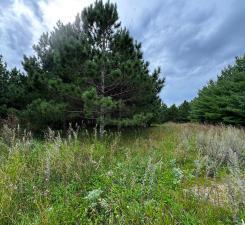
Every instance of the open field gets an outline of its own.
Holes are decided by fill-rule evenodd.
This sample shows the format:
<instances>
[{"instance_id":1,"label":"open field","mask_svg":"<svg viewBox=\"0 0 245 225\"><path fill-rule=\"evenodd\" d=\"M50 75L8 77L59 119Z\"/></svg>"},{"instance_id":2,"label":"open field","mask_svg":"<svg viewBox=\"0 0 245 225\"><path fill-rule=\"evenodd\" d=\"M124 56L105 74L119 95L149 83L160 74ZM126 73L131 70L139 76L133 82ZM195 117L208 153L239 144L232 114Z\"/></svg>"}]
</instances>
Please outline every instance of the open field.
<instances>
[{"instance_id":1,"label":"open field","mask_svg":"<svg viewBox=\"0 0 245 225\"><path fill-rule=\"evenodd\" d=\"M104 141L100 141L94 133L90 135L82 129L79 134L70 128L66 138L62 138L50 130L45 140L35 140L27 133L21 134L16 130L5 127L1 130L0 152L0 224L136 224L202 224L206 225L223 224L241 224L245 216L244 208L245 200L244 162L245 158L245 131L231 127L213 126L193 124L176 124L170 123L136 131L108 134Z\"/></svg>"}]
</instances>

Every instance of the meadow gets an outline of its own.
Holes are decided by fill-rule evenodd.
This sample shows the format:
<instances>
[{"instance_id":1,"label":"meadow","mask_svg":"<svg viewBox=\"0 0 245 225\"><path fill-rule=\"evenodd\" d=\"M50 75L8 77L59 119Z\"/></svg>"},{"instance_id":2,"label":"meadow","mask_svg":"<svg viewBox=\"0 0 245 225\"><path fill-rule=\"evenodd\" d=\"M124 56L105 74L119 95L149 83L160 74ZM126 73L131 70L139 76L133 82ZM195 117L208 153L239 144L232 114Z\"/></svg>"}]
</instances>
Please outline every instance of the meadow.
<instances>
[{"instance_id":1,"label":"meadow","mask_svg":"<svg viewBox=\"0 0 245 225\"><path fill-rule=\"evenodd\" d=\"M245 133L243 129L236 128L229 126L220 126L202 125L189 123L183 124L168 123L161 125L156 125L149 128L131 130L126 132L108 132L103 140L99 139L96 132L89 132L84 129L69 129L67 134L60 134L51 130L47 131L44 139L33 138L31 134L18 128L11 128L6 125L1 129L0 150L0 224L48 224L52 225L59 224L181 224L189 225L194 224L214 225L219 224L244 224L245 214L245 186L244 173L245 151Z\"/></svg>"}]
</instances>

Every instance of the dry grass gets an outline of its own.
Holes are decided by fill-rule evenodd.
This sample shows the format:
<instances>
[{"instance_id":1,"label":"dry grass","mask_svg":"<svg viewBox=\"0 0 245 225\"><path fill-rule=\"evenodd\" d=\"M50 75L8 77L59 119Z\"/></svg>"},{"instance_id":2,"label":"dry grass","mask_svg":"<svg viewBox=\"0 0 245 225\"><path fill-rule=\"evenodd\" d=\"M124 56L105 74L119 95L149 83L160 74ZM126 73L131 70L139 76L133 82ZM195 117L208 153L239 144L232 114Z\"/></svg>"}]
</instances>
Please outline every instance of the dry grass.
<instances>
[{"instance_id":1,"label":"dry grass","mask_svg":"<svg viewBox=\"0 0 245 225\"><path fill-rule=\"evenodd\" d=\"M32 138L31 134L16 127L4 126L0 134L0 224L165 224L211 224L234 224L244 218L244 170L243 166L244 154L244 131L230 127L203 126L196 124L169 124L158 126L143 130L137 130L114 134L108 133L104 141L98 139L96 133L90 134L86 131L78 132L78 127L69 129L65 138L52 130L48 130L43 141ZM182 193L186 189L186 195Z\"/></svg>"},{"instance_id":2,"label":"dry grass","mask_svg":"<svg viewBox=\"0 0 245 225\"><path fill-rule=\"evenodd\" d=\"M196 125L187 125L186 123L180 137L181 143L178 152L183 157L187 157L192 151L196 152L195 165L195 173L196 177L202 179L202 184L197 184L188 191L204 201L208 201L216 205L232 208L233 216L233 220L236 221L239 210L245 208L245 160L245 133L243 129L240 129L229 126L217 126L205 125L196 127Z\"/></svg>"}]
</instances>

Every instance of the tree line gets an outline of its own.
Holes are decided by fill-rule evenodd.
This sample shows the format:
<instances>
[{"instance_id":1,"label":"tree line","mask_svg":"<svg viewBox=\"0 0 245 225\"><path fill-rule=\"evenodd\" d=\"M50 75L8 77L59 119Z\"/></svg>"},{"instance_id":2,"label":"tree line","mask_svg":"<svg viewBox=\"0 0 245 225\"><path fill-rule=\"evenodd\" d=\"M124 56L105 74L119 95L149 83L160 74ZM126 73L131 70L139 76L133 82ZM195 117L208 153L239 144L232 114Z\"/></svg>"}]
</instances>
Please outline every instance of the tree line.
<instances>
[{"instance_id":1,"label":"tree line","mask_svg":"<svg viewBox=\"0 0 245 225\"><path fill-rule=\"evenodd\" d=\"M178 106L177 106L174 104L168 107L166 104L162 103L159 109L158 116L157 114L158 119L157 122L159 123L170 122L168 121L184 123L185 122L189 122L190 120L190 114L191 106L190 102L184 101L183 103Z\"/></svg>"},{"instance_id":2,"label":"tree line","mask_svg":"<svg viewBox=\"0 0 245 225\"><path fill-rule=\"evenodd\" d=\"M37 45L33 46L35 54L29 57L25 56L22 63L24 71L23 73L15 69L8 71L1 57L1 69L0 73L1 85L0 114L2 119L9 114L14 114L33 129L39 130L48 126L55 128L65 127L69 123L84 123L90 125L98 124L101 137L107 125L124 126L146 125L151 123L161 102L158 95L164 85L164 79L160 79L160 67L150 72L149 63L143 59L141 44L134 40L127 29L122 27L118 17L117 6L109 2L104 3L100 0L86 8L76 18L74 23L64 24L59 21L53 31L42 35Z\"/></svg>"},{"instance_id":3,"label":"tree line","mask_svg":"<svg viewBox=\"0 0 245 225\"><path fill-rule=\"evenodd\" d=\"M219 123L226 124L230 124L238 126L245 126L245 55L240 57L236 57L234 64L228 66L222 70L220 75L218 75L216 80L210 80L198 93L197 97L190 102L185 101L178 107L173 105L168 108L166 105L162 104L159 116L160 122L172 121L175 122L186 122L190 121L195 122L216 124Z\"/></svg>"},{"instance_id":4,"label":"tree line","mask_svg":"<svg viewBox=\"0 0 245 225\"><path fill-rule=\"evenodd\" d=\"M224 69L218 77L216 81L210 80L207 85L200 90L197 97L192 101L191 106L190 117L192 121L204 122L211 123L220 123L238 125L245 126L245 56L237 57L236 58L234 65L230 65Z\"/></svg>"},{"instance_id":5,"label":"tree line","mask_svg":"<svg viewBox=\"0 0 245 225\"><path fill-rule=\"evenodd\" d=\"M53 31L42 34L37 44L33 46L35 53L31 56L24 56L22 62L23 68L22 72L16 69L8 70L2 56L0 56L0 119L5 119L10 115L14 115L25 126L33 130L39 131L49 126L55 129L65 129L69 123L82 123L93 126L98 125L102 137L106 126L146 126L152 123L160 123L168 121L181 122L186 122L190 121L244 125L245 119L245 56L237 58L235 64L224 69L216 81L211 81L199 92L197 97L191 102L184 101L180 106L173 105L168 107L159 99L159 94L163 87L165 80L161 76L160 68L156 68L152 73L149 68L149 62L144 60L140 43L133 39L128 30L120 25L116 4L108 2L104 3L100 0L86 8L76 16L74 23L63 24L59 21Z\"/></svg>"}]
</instances>

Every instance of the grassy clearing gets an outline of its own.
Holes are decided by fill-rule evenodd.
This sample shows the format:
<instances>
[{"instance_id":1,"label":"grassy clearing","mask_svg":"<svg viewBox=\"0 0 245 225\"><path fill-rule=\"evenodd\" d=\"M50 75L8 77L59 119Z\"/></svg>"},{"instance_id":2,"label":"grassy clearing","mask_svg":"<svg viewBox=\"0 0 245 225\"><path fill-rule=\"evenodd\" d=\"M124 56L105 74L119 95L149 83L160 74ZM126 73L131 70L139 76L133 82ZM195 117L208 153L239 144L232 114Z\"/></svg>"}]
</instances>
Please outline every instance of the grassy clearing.
<instances>
[{"instance_id":1,"label":"grassy clearing","mask_svg":"<svg viewBox=\"0 0 245 225\"><path fill-rule=\"evenodd\" d=\"M1 131L0 152L0 224L128 224L211 224L240 224L245 217L244 206L244 174L245 138L244 131L230 127L217 127L188 124L169 124L157 126L143 130L117 134L109 134L103 142L83 131L79 135L71 129L68 133L67 138L62 138L50 130L45 140L39 141L32 139L29 134L21 134L6 127Z\"/></svg>"}]
</instances>

